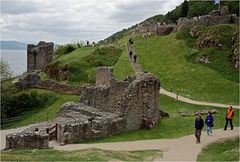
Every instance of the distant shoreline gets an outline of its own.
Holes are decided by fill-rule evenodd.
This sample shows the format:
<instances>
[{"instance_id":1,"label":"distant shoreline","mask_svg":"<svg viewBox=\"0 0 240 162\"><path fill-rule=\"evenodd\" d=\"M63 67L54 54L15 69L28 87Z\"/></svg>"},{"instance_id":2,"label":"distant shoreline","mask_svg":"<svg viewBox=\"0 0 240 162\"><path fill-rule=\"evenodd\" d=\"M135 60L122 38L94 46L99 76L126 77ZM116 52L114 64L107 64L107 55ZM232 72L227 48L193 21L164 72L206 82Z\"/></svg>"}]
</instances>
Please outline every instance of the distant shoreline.
<instances>
[{"instance_id":1,"label":"distant shoreline","mask_svg":"<svg viewBox=\"0 0 240 162\"><path fill-rule=\"evenodd\" d=\"M26 49L0 49L1 51L6 50L18 51L19 50L28 50Z\"/></svg>"}]
</instances>

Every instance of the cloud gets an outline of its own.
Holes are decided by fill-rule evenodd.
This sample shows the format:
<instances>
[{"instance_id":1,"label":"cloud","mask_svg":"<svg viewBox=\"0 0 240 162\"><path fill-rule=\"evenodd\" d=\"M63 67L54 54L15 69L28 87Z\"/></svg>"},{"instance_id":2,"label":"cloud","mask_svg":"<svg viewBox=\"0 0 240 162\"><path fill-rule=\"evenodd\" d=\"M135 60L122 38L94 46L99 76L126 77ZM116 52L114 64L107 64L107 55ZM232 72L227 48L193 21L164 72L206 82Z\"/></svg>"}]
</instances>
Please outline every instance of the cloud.
<instances>
[{"instance_id":1,"label":"cloud","mask_svg":"<svg viewBox=\"0 0 240 162\"><path fill-rule=\"evenodd\" d=\"M149 15L159 14L163 14L164 12L163 8L166 3L168 3L168 0L164 0L160 1L154 0L146 1L146 0L144 1L132 1L124 3L119 4L117 7L115 12L111 15L111 19L115 19L115 20L120 22L123 23L136 22L145 19L149 17Z\"/></svg>"},{"instance_id":2,"label":"cloud","mask_svg":"<svg viewBox=\"0 0 240 162\"><path fill-rule=\"evenodd\" d=\"M1 0L1 11L2 15L0 21L1 32L2 36L1 39L11 40L10 39L21 41L40 41L38 40L53 41L59 43L66 43L75 40L86 40L97 41L105 38L113 33L133 25L151 16L162 13L166 13L168 10L173 9L177 5L176 1L180 2L181 0L175 0L175 3L167 0L142 0L144 1L136 0L87 0L89 1L82 0Z\"/></svg>"},{"instance_id":3,"label":"cloud","mask_svg":"<svg viewBox=\"0 0 240 162\"><path fill-rule=\"evenodd\" d=\"M39 9L37 4L32 1L13 0L1 0L1 14L11 14L15 15L17 14L32 13L38 11L38 9Z\"/></svg>"}]
</instances>

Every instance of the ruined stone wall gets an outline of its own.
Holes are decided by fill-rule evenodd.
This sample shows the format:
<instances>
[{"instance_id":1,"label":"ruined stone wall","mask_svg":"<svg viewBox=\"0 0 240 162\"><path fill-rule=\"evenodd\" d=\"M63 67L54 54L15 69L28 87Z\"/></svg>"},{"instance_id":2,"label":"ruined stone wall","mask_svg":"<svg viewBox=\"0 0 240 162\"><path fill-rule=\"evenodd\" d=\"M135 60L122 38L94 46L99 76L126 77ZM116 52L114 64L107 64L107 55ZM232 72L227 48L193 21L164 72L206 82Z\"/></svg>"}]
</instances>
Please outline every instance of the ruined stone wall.
<instances>
[{"instance_id":1,"label":"ruined stone wall","mask_svg":"<svg viewBox=\"0 0 240 162\"><path fill-rule=\"evenodd\" d=\"M19 133L15 134L7 135L6 138L6 149L40 149L44 149L49 148L49 136L47 135L43 135L43 136L38 134L32 133L25 134Z\"/></svg>"},{"instance_id":2,"label":"ruined stone wall","mask_svg":"<svg viewBox=\"0 0 240 162\"><path fill-rule=\"evenodd\" d=\"M115 134L118 134L124 131L125 123L124 119L120 117L119 118L119 114L115 114L102 111L98 109L93 108L80 103L66 103L61 109L56 120L58 124L58 140L62 145L68 143L70 143L76 140L82 141L88 139L96 139L102 137L104 137Z\"/></svg>"},{"instance_id":3,"label":"ruined stone wall","mask_svg":"<svg viewBox=\"0 0 240 162\"><path fill-rule=\"evenodd\" d=\"M126 128L125 126L126 131L137 129L143 127L147 128L151 128L155 126L159 120L160 116L159 115L159 94L160 84L159 80L154 77L155 76L148 74L146 74L142 77L138 78L132 82L128 88L126 90L124 94L122 94L120 101L117 102L117 106L116 110L121 112L126 120Z\"/></svg>"},{"instance_id":4,"label":"ruined stone wall","mask_svg":"<svg viewBox=\"0 0 240 162\"><path fill-rule=\"evenodd\" d=\"M96 71L96 86L108 86L110 85L113 80L114 82L113 68L109 67L98 67Z\"/></svg>"},{"instance_id":5,"label":"ruined stone wall","mask_svg":"<svg viewBox=\"0 0 240 162\"><path fill-rule=\"evenodd\" d=\"M27 76L22 79L20 79L16 84L15 82L16 87L20 89L35 88L51 90L56 92L68 94L80 94L82 90L82 87L76 86L70 86L65 84L59 83L53 80L41 80L40 76L35 74L28 74Z\"/></svg>"},{"instance_id":6,"label":"ruined stone wall","mask_svg":"<svg viewBox=\"0 0 240 162\"><path fill-rule=\"evenodd\" d=\"M116 82L107 87L86 87L86 89L83 89L81 94L80 101L85 104L104 111L115 113L119 113L123 115L126 119L126 130L138 129L144 125L147 127L152 127L158 122L159 118L159 96L160 82L153 76L149 74L145 74L142 78L138 78L133 81L131 79L120 82Z\"/></svg>"},{"instance_id":7,"label":"ruined stone wall","mask_svg":"<svg viewBox=\"0 0 240 162\"><path fill-rule=\"evenodd\" d=\"M234 15L224 15L220 16L204 15L205 16L200 16L189 19L185 18L179 18L181 19L177 20L177 24L175 28L174 27L174 31L178 31L184 28L188 27L189 28L198 25L204 25L208 26L209 25L224 24L235 23L239 23L239 18Z\"/></svg>"},{"instance_id":8,"label":"ruined stone wall","mask_svg":"<svg viewBox=\"0 0 240 162\"><path fill-rule=\"evenodd\" d=\"M54 44L52 42L48 43L41 41L36 45L30 44L28 44L27 49L27 71L29 72L38 69L44 69L48 63L50 63L53 57L54 48Z\"/></svg>"},{"instance_id":9,"label":"ruined stone wall","mask_svg":"<svg viewBox=\"0 0 240 162\"><path fill-rule=\"evenodd\" d=\"M130 84L133 80L134 79L129 77L123 81L118 82L116 81L112 81L110 85L106 87L98 86L87 86L83 87L80 96L80 102L81 102L89 106L109 112L115 112L116 108L116 104L117 102Z\"/></svg>"},{"instance_id":10,"label":"ruined stone wall","mask_svg":"<svg viewBox=\"0 0 240 162\"><path fill-rule=\"evenodd\" d=\"M36 149L44 149L49 148L49 136L46 131L46 127L47 128L51 127L53 123L45 122L37 124L33 125L35 126L30 126L21 132L13 133L6 135L6 145L5 149L31 149L29 148ZM37 128L37 132L36 130Z\"/></svg>"}]
</instances>

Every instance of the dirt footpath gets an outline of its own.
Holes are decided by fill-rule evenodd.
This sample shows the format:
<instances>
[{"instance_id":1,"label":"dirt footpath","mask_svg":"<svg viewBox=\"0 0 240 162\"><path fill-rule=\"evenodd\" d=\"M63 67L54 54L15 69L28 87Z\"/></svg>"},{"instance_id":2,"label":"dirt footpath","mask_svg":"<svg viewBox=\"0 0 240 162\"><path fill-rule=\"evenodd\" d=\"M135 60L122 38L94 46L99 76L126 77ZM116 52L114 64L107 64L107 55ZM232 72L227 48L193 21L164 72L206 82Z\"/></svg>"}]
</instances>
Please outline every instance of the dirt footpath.
<instances>
[{"instance_id":1,"label":"dirt footpath","mask_svg":"<svg viewBox=\"0 0 240 162\"><path fill-rule=\"evenodd\" d=\"M234 127L234 130L231 130L223 131L223 129L213 130L213 135L209 136L207 136L205 131L202 132L201 143L196 145L195 140L195 136L193 135L194 134L175 139L168 139L146 140L139 141L123 142L103 143L95 144L71 144L63 146L60 146L55 143L56 144L53 144L54 149L61 150L67 150L69 151L74 150L78 150L90 148L97 148L107 150L114 150L119 151L123 150L125 151L142 150L146 150L155 149L162 150L164 151L163 156L163 158L157 159L154 160L159 161L196 161L198 155L203 147L217 140L225 138L230 138L234 137L239 136L239 128Z\"/></svg>"}]
</instances>

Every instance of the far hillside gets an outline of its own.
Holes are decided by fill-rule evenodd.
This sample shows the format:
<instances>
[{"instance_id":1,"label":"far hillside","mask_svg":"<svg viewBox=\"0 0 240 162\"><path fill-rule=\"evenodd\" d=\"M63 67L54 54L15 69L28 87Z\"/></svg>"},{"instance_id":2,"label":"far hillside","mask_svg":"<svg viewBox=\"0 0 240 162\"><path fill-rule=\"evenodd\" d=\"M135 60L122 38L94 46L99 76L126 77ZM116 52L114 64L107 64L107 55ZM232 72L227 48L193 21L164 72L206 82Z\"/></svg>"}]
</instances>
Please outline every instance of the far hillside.
<instances>
[{"instance_id":1,"label":"far hillside","mask_svg":"<svg viewBox=\"0 0 240 162\"><path fill-rule=\"evenodd\" d=\"M165 15L161 14L153 16L128 28L126 28L120 31L115 33L103 40L97 43L100 44L114 43L117 41L127 35L130 36L132 32L136 29L139 24L157 23L158 22L162 23L163 22L174 25L179 18L182 17L192 18L196 16L206 15L212 11L213 10L217 10L219 5L215 4L213 0L209 1L203 1L189 0L188 3L188 11L187 15L184 14L182 10L183 4L184 3L182 3L174 9L166 14ZM225 1L221 1L221 6L228 6L230 15L231 14L236 14L239 18L239 2L237 1L227 0Z\"/></svg>"},{"instance_id":2,"label":"far hillside","mask_svg":"<svg viewBox=\"0 0 240 162\"><path fill-rule=\"evenodd\" d=\"M26 50L27 48L27 44L22 42L14 41L0 41L0 49L3 50Z\"/></svg>"}]
</instances>

